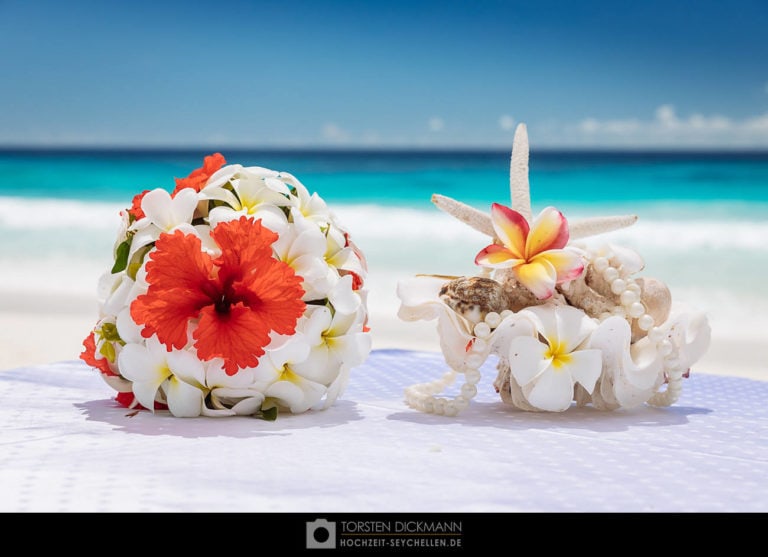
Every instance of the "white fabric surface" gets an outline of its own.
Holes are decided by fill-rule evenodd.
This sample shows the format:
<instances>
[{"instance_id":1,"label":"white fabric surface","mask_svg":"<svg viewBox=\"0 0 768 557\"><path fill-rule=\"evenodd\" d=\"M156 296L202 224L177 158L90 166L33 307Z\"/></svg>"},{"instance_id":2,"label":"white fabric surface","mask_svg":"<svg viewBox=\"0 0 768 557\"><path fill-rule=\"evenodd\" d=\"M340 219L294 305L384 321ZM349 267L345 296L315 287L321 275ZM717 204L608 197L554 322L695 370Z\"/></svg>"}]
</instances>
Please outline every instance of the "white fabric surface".
<instances>
[{"instance_id":1,"label":"white fabric surface","mask_svg":"<svg viewBox=\"0 0 768 557\"><path fill-rule=\"evenodd\" d=\"M330 410L294 416L283 414L271 423L251 418L181 419L142 412L132 418L111 399L113 393L95 372L79 361L0 371L0 511L287 511L310 512L385 511L768 511L768 383L738 378L697 375L686 381L682 399L667 410L643 407L628 411L607 412L572 408L564 414L523 413L503 405L491 386L496 370L486 362L477 400L458 419L422 414L403 405L402 392L407 385L440 377L445 368L440 354L402 351L374 351L366 364L354 370L346 395Z\"/></svg>"}]
</instances>

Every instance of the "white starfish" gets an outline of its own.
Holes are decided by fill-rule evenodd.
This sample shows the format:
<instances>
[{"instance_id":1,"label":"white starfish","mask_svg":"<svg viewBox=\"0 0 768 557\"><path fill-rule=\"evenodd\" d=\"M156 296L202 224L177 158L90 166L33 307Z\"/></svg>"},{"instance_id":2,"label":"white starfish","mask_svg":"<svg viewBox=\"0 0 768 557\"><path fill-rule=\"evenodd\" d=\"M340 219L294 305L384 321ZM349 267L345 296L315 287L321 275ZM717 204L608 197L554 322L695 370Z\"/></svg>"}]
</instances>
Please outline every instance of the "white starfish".
<instances>
[{"instance_id":1,"label":"white starfish","mask_svg":"<svg viewBox=\"0 0 768 557\"><path fill-rule=\"evenodd\" d=\"M528 222L532 223L532 215L530 199L529 172L529 146L526 125L521 123L517 126L514 138L510 166L510 184L512 208L525 217ZM495 233L492 224L490 215L449 197L437 194L433 194L432 201L438 208L485 235L495 238ZM630 226L636 222L638 217L634 215L595 217L573 221L569 225L570 240L574 240L605 233Z\"/></svg>"}]
</instances>

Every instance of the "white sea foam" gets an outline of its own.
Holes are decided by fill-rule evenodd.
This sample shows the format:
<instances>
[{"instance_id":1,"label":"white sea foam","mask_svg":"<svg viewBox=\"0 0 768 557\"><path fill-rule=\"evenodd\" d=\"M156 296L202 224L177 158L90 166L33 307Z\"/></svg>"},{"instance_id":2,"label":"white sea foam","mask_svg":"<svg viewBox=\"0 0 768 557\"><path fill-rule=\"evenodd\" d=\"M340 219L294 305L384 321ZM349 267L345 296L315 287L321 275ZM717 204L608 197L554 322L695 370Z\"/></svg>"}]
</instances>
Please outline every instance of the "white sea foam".
<instances>
[{"instance_id":1,"label":"white sea foam","mask_svg":"<svg viewBox=\"0 0 768 557\"><path fill-rule=\"evenodd\" d=\"M705 214L701 219L673 220L652 215L640 215L641 219L635 226L596 238L594 242L611 241L634 248L646 259L646 274L663 278L673 288L699 287L709 291L732 291L742 298L745 292L762 299L768 297L761 289L762 279L768 271L768 220L741 221L736 217L707 220ZM0 286L7 288L52 280L46 274L62 277L60 281L74 286L84 271L108 266L123 204L44 199L34 200L0 196L0 263L6 271ZM372 205L336 205L333 210L368 257L372 275L391 273L406 275L415 273L468 274L476 272L473 260L476 252L488 243L488 238L434 208L418 209ZM89 276L85 283L92 284L95 277Z\"/></svg>"},{"instance_id":2,"label":"white sea foam","mask_svg":"<svg viewBox=\"0 0 768 557\"><path fill-rule=\"evenodd\" d=\"M125 208L122 204L98 202L87 202L72 200L20 198L14 197L0 197L0 229L2 233L36 230L64 230L68 229L116 231L120 221L119 212ZM23 237L18 238L23 241Z\"/></svg>"},{"instance_id":3,"label":"white sea foam","mask_svg":"<svg viewBox=\"0 0 768 557\"><path fill-rule=\"evenodd\" d=\"M696 249L715 249L768 251L768 214L764 220L739 220L736 215L729 219L670 220L642 214L636 225L601 237L607 240L630 244L642 249L655 249L677 251ZM417 249L419 242L453 245L457 242L474 245L486 241L483 236L435 209L416 209L375 205L337 205L334 211L359 241L374 242L398 242L400 252ZM22 243L25 239L17 234L25 231L48 230L117 231L120 219L119 214L126 204L65 200L0 197L0 234L13 234Z\"/></svg>"}]
</instances>

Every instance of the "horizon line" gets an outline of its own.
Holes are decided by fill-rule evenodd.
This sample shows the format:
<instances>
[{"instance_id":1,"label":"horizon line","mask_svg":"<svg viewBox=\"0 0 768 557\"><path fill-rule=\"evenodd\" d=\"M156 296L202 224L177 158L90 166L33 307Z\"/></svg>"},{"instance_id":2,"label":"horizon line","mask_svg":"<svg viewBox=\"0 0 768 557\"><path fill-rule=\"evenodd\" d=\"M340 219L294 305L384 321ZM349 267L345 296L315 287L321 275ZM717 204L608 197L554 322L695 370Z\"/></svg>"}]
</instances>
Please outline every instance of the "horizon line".
<instances>
[{"instance_id":1,"label":"horizon line","mask_svg":"<svg viewBox=\"0 0 768 557\"><path fill-rule=\"evenodd\" d=\"M382 145L378 146L366 145L260 145L191 145L85 144L0 144L0 153L27 153L38 152L61 153L169 153L232 152L247 152L325 154L347 154L351 153L368 154L484 154L510 153L512 148L495 145L480 146L474 145L401 145ZM663 155L667 154L690 155L724 154L743 155L768 155L768 146L655 146L585 146L563 145L532 147L529 152L543 154L614 154Z\"/></svg>"}]
</instances>

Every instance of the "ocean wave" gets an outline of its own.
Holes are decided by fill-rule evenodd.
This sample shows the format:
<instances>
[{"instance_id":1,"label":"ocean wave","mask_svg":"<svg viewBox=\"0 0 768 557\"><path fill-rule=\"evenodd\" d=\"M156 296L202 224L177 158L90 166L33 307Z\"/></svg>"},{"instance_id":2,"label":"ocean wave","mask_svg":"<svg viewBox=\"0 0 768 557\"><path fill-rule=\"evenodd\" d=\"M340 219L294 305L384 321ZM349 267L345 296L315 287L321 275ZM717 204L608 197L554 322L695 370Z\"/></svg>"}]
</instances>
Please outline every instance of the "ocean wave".
<instances>
[{"instance_id":1,"label":"ocean wave","mask_svg":"<svg viewBox=\"0 0 768 557\"><path fill-rule=\"evenodd\" d=\"M333 210L359 244L365 249L366 244L377 249L392 249L407 259L407 251L421 251L420 245L439 250L446 256L452 252L478 249L488 242L486 237L436 209L419 209L369 205L336 205ZM707 218L706 204L702 204L700 218L674 220L667 215L641 215L641 220L634 226L597 237L589 242L618 242L642 251L676 252L693 250L768 251L768 220L738 220L735 216L727 219L717 214L714 207L712 218ZM65 200L0 197L0 237L11 235L16 240L24 243L24 232L47 232L53 230L61 231L65 237L96 231L113 234L118 230L122 204Z\"/></svg>"},{"instance_id":2,"label":"ocean wave","mask_svg":"<svg viewBox=\"0 0 768 557\"><path fill-rule=\"evenodd\" d=\"M89 202L59 199L8 197L0 197L0 231L21 231L58 229L59 230L73 229L88 230L113 230L116 234L120 221L120 211L126 207L119 204L100 202Z\"/></svg>"},{"instance_id":3,"label":"ocean wave","mask_svg":"<svg viewBox=\"0 0 768 557\"><path fill-rule=\"evenodd\" d=\"M628 245L640 250L649 249L665 251L685 251L697 249L768 251L768 220L700 219L672 220L650 216L641 218L634 226L599 236L586 242L614 242ZM402 208L389 208L367 205L363 206L342 206L335 211L355 237L379 241L396 238L416 242L441 243L449 246L487 242L488 238L437 210L421 210ZM399 242L399 249L403 250L403 244Z\"/></svg>"}]
</instances>

